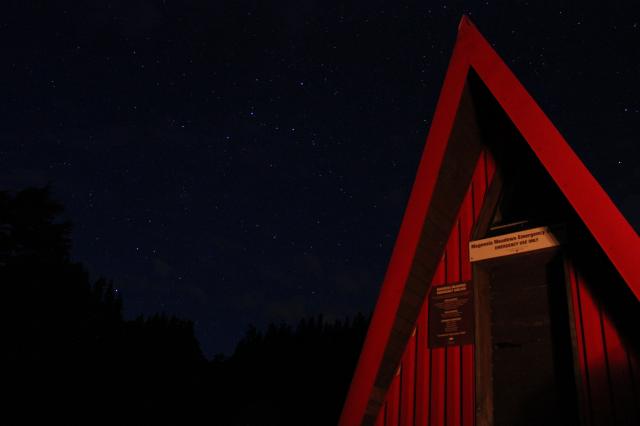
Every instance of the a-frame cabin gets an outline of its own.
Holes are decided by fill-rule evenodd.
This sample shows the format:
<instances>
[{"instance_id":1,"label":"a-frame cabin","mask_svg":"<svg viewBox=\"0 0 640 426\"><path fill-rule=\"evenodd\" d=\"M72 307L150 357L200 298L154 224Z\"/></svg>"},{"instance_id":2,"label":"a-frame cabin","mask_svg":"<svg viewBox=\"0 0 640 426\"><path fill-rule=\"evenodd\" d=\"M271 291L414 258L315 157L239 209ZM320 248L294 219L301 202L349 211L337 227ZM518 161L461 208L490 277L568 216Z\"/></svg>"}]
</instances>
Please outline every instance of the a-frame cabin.
<instances>
[{"instance_id":1,"label":"a-frame cabin","mask_svg":"<svg viewBox=\"0 0 640 426\"><path fill-rule=\"evenodd\" d=\"M640 320L640 242L637 234L529 94L470 21L463 17L425 148L371 323L340 419L340 426L367 425L640 425Z\"/></svg>"}]
</instances>

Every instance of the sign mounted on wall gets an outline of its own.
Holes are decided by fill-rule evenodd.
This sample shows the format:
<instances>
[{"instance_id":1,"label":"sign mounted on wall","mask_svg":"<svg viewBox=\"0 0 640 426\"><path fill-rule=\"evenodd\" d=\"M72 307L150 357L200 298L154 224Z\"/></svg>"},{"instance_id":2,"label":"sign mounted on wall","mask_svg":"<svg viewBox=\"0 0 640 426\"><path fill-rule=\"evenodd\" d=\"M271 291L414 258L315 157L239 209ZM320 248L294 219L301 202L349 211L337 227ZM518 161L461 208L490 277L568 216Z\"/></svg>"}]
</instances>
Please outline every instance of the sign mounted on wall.
<instances>
[{"instance_id":1,"label":"sign mounted on wall","mask_svg":"<svg viewBox=\"0 0 640 426\"><path fill-rule=\"evenodd\" d=\"M530 229L469 242L469 253L471 262L479 261L498 257L511 255L559 246L561 241L560 236L557 230L552 231L549 227L539 227Z\"/></svg>"},{"instance_id":2,"label":"sign mounted on wall","mask_svg":"<svg viewBox=\"0 0 640 426\"><path fill-rule=\"evenodd\" d=\"M432 287L429 298L429 348L457 345L470 344L474 342L474 333L473 295L468 281L454 284Z\"/></svg>"}]
</instances>

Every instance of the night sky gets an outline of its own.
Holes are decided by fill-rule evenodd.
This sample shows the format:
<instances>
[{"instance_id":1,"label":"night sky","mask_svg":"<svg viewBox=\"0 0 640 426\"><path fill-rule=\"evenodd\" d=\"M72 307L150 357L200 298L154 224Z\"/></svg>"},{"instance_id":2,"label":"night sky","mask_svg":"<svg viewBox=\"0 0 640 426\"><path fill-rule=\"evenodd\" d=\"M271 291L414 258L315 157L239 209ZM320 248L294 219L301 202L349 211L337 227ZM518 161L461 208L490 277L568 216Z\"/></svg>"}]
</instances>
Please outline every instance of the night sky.
<instances>
[{"instance_id":1,"label":"night sky","mask_svg":"<svg viewBox=\"0 0 640 426\"><path fill-rule=\"evenodd\" d=\"M93 276L111 278L124 299L126 317L163 312L194 320L204 353L230 352L251 322L261 328L270 321L293 321L320 312L330 319L373 309L422 151L462 13L468 14L555 124L635 228L640 230L640 7L637 2L593 2L593 6L532 1L482 2L280 1L137 1L114 2L14 1L5 3L0 14L1 65L0 70L0 191L49 184L73 223L73 258L85 264Z\"/></svg>"}]
</instances>

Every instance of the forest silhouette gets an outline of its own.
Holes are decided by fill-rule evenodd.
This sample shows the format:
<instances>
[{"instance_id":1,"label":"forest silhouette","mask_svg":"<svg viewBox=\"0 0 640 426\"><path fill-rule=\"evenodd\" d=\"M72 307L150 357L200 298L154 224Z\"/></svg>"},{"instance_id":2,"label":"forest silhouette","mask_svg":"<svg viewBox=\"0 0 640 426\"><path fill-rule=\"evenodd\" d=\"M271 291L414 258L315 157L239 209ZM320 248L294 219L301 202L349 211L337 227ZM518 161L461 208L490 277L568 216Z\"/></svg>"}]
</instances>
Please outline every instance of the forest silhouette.
<instances>
[{"instance_id":1,"label":"forest silhouette","mask_svg":"<svg viewBox=\"0 0 640 426\"><path fill-rule=\"evenodd\" d=\"M297 325L272 323L263 331L251 325L231 356L218 355L208 361L203 355L191 321L162 314L128 320L123 319L123 300L111 281L101 278L92 283L85 267L70 258L71 224L60 220L63 206L51 198L51 190L47 187L0 193L0 281L3 291L5 374L5 419L14 419L9 424L29 424L46 419L46 423L78 424L332 425L336 425L368 325L368 319L363 316L329 322L321 316L302 319Z\"/></svg>"}]
</instances>

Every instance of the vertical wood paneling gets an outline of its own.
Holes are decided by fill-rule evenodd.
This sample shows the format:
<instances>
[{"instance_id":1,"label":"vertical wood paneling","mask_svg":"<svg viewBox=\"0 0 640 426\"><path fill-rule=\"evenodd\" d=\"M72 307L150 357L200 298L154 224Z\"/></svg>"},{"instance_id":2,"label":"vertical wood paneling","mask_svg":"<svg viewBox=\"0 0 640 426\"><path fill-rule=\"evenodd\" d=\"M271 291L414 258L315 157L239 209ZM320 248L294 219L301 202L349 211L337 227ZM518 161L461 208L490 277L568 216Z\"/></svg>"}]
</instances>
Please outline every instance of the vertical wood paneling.
<instances>
[{"instance_id":1,"label":"vertical wood paneling","mask_svg":"<svg viewBox=\"0 0 640 426\"><path fill-rule=\"evenodd\" d=\"M401 361L402 369L402 382L396 377L389 388L384 407L384 426L390 426L396 424L422 426L473 426L475 422L475 372L474 345L455 346L430 350L428 346L428 303L424 303L416 324L415 335L411 337ZM462 204L458 218L447 243L443 257L434 275L432 286L471 280L471 266L469 262L468 244L489 184L495 172L495 164L490 154L485 152L481 155L474 171L471 185Z\"/></svg>"},{"instance_id":2,"label":"vertical wood paneling","mask_svg":"<svg viewBox=\"0 0 640 426\"><path fill-rule=\"evenodd\" d=\"M416 330L416 357L416 384L415 407L415 426L427 426L429 417L430 385L430 352L428 348L427 321L427 305L425 302L418 319L418 324Z\"/></svg>"},{"instance_id":3,"label":"vertical wood paneling","mask_svg":"<svg viewBox=\"0 0 640 426\"><path fill-rule=\"evenodd\" d=\"M462 407L461 420L461 425L468 426L473 426L475 422L475 379L474 352L474 345L462 345L461 364L461 401ZM473 183L462 205L460 220L461 245L460 249L461 271L461 281L471 282L472 274L471 265L469 259L469 246L468 241L470 240L475 220L472 197L475 193Z\"/></svg>"},{"instance_id":4,"label":"vertical wood paneling","mask_svg":"<svg viewBox=\"0 0 640 426\"><path fill-rule=\"evenodd\" d=\"M579 363L578 369L580 376L578 382L581 386L578 390L581 402L581 413L587 425L626 425L639 424L640 416L637 397L638 387L634 370L634 362L637 362L637 354L629 347L625 346L623 339L611 318L611 313L607 312L595 298L590 288L591 285L603 285L603 282L589 283L578 271L579 267L567 261L567 267L576 336L576 353Z\"/></svg>"},{"instance_id":5,"label":"vertical wood paneling","mask_svg":"<svg viewBox=\"0 0 640 426\"><path fill-rule=\"evenodd\" d=\"M399 369L399 373L395 375L390 386L389 393L386 403L386 413L385 426L398 426L399 414L399 405L400 387L401 369Z\"/></svg>"},{"instance_id":6,"label":"vertical wood paneling","mask_svg":"<svg viewBox=\"0 0 640 426\"><path fill-rule=\"evenodd\" d=\"M584 331L582 325L582 308L578 282L576 274L570 262L566 261L567 263L565 269L568 275L571 297L571 302L573 309L574 325L576 344L576 352L575 356L578 363L578 373L580 375L577 381L578 387L577 391L578 393L580 416L587 426L591 425L590 404L589 382L586 353L584 343Z\"/></svg>"},{"instance_id":7,"label":"vertical wood paneling","mask_svg":"<svg viewBox=\"0 0 640 426\"><path fill-rule=\"evenodd\" d=\"M604 336L607 352L608 368L612 393L611 398L613 405L614 416L617 424L626 425L635 425L639 424L638 420L635 415L635 409L633 399L633 385L628 356L617 330L605 312L603 312L603 320Z\"/></svg>"},{"instance_id":8,"label":"vertical wood paneling","mask_svg":"<svg viewBox=\"0 0 640 426\"><path fill-rule=\"evenodd\" d=\"M446 348L447 365L446 378L446 426L459 426L461 421L461 391L460 387L461 357L460 346L451 346ZM460 281L460 271L461 267L460 262L460 221L458 220L454 226L447 245L447 258L446 279L447 283L455 283Z\"/></svg>"},{"instance_id":9,"label":"vertical wood paneling","mask_svg":"<svg viewBox=\"0 0 640 426\"><path fill-rule=\"evenodd\" d=\"M487 152L482 152L472 179L472 205L474 213L473 220L473 224L477 220L479 215L487 187L486 160Z\"/></svg>"},{"instance_id":10,"label":"vertical wood paneling","mask_svg":"<svg viewBox=\"0 0 640 426\"><path fill-rule=\"evenodd\" d=\"M412 426L414 421L414 407L415 385L415 357L416 333L415 330L407 345L407 348L403 357L402 366L403 371L402 382L400 424L402 426Z\"/></svg>"},{"instance_id":11,"label":"vertical wood paneling","mask_svg":"<svg viewBox=\"0 0 640 426\"><path fill-rule=\"evenodd\" d=\"M613 413L612 412L609 398L610 394L608 373L602 327L600 310L590 291L584 285L582 277L578 274L578 283L580 287L580 295L582 311L582 325L584 332L584 341L589 381L589 389L591 397L590 403L592 420L594 425L607 425L611 423Z\"/></svg>"},{"instance_id":12,"label":"vertical wood paneling","mask_svg":"<svg viewBox=\"0 0 640 426\"><path fill-rule=\"evenodd\" d=\"M446 388L446 355L445 348L436 348L431 350L431 369L430 394L430 426L444 426L445 418ZM446 283L446 252L441 261L435 274L432 286L439 286Z\"/></svg>"},{"instance_id":13,"label":"vertical wood paneling","mask_svg":"<svg viewBox=\"0 0 640 426\"><path fill-rule=\"evenodd\" d=\"M381 408L378 414L376 419L375 426L387 426L385 425L386 407L386 401Z\"/></svg>"},{"instance_id":14,"label":"vertical wood paneling","mask_svg":"<svg viewBox=\"0 0 640 426\"><path fill-rule=\"evenodd\" d=\"M640 364L637 356L625 344L609 315L595 298L589 286L577 267L567 260L566 268L573 312L576 350L578 395L581 402L581 417L588 426L640 424ZM474 345L428 349L428 304L424 303L416 324L415 335L411 337L402 360L402 379L396 375L391 385L376 425L431 426L475 425L475 374ZM486 195L487 190L496 172L496 165L491 155L485 151L480 157L469 189L431 286L471 280L471 265L469 261L468 244Z\"/></svg>"}]
</instances>

